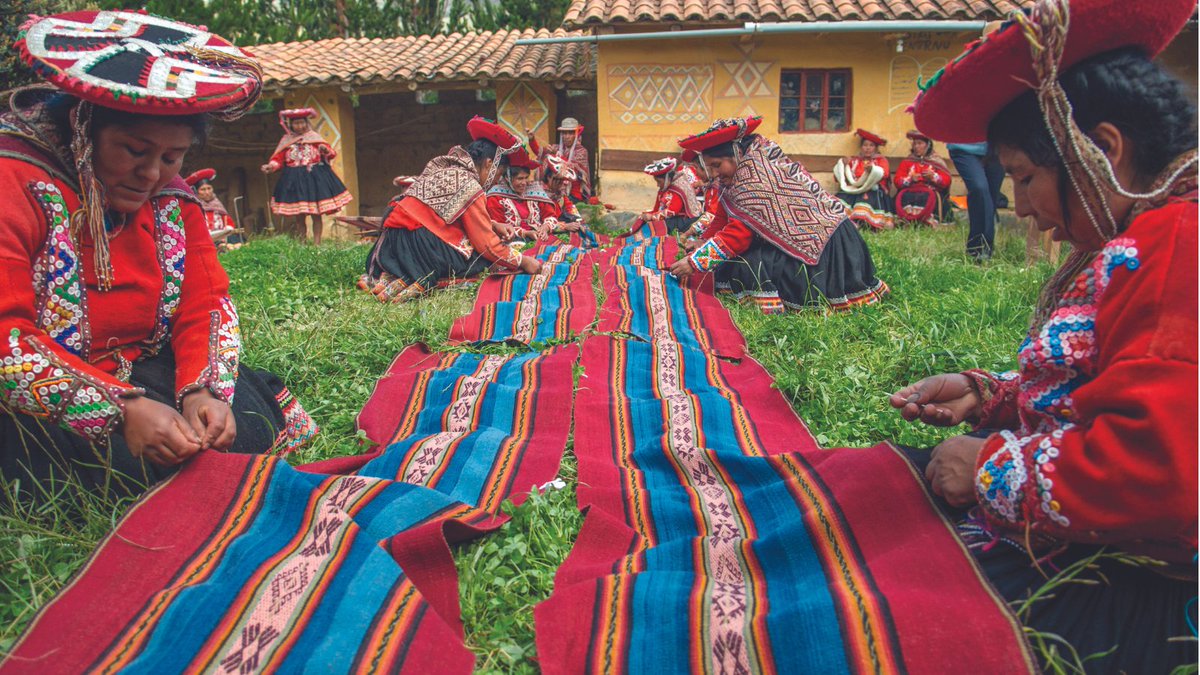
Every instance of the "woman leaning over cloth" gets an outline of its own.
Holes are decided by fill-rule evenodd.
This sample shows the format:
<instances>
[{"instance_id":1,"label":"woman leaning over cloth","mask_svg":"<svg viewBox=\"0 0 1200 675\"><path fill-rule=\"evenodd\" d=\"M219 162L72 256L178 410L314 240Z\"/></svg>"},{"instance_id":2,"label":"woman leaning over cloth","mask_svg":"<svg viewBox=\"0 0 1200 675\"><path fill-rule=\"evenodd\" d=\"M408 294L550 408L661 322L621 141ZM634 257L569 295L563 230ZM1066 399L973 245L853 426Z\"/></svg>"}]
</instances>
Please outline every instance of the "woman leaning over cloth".
<instances>
[{"instance_id":1,"label":"woman leaning over cloth","mask_svg":"<svg viewBox=\"0 0 1200 675\"><path fill-rule=\"evenodd\" d=\"M0 121L0 188L8 202L0 214L0 402L0 473L6 482L16 480L28 499L51 498L67 480L89 490L126 494L164 475L195 454L208 449L258 453L295 448L316 431L311 419L275 377L240 365L238 318L202 210L178 173L191 146L204 141L208 114L231 120L254 104L262 77L250 55L197 27L139 13L85 11L29 20L17 45L22 57L50 84L16 91ZM163 68L179 76L162 80Z\"/></svg>"},{"instance_id":2,"label":"woman leaning over cloth","mask_svg":"<svg viewBox=\"0 0 1200 675\"><path fill-rule=\"evenodd\" d=\"M524 150L520 141L493 121L477 116L468 122L468 132L474 140L467 148L455 146L445 155L434 158L394 205L383 223L383 232L367 259L365 274L359 279L358 286L374 293L379 300L386 302L402 302L418 298L445 282L475 277L494 265L498 268L533 273L540 271L541 265L537 259L520 253L505 245L496 234L489 217L485 192L508 166L508 154Z\"/></svg>"},{"instance_id":3,"label":"woman leaning over cloth","mask_svg":"<svg viewBox=\"0 0 1200 675\"><path fill-rule=\"evenodd\" d=\"M656 181L658 189L652 209L642 213L633 222L631 229L637 229L642 223L660 221L664 223L667 233L688 232L702 212L702 208L696 196L692 181L681 169L679 160L673 156L654 161L642 170Z\"/></svg>"},{"instance_id":4,"label":"woman leaning over cloth","mask_svg":"<svg viewBox=\"0 0 1200 675\"><path fill-rule=\"evenodd\" d=\"M790 160L776 144L754 132L762 117L719 119L708 130L680 141L681 147L697 153L721 186L717 206L705 209L715 214L711 219L705 217L704 241L669 268L671 273L682 278L694 273L714 271L717 289L735 294L740 299L753 301L765 313L779 313L812 305L838 309L878 302L889 289L876 276L870 252L848 215L844 203L825 192L804 168Z\"/></svg>"},{"instance_id":5,"label":"woman leaning over cloth","mask_svg":"<svg viewBox=\"0 0 1200 675\"><path fill-rule=\"evenodd\" d=\"M1151 61L1196 11L1192 0L1136 5L1113 0L1043 0L954 61L915 102L915 122L930 136L950 142L988 141L1014 182L1016 211L1074 249L1043 289L1028 333L1017 352L1018 370L1001 375L978 370L926 378L895 393L890 400L906 419L947 427L970 421L977 434L951 437L934 449L925 471L934 491L955 507L978 507L959 530L1000 593L1013 602L1029 596L1054 573L1100 549L1135 556L1125 563L1103 558L1091 585L1065 584L1033 603L1023 618L1030 629L1063 637L1082 657L1115 648L1115 653L1087 663L1087 672L1165 673L1198 657L1193 630L1197 541L1197 273L1196 112L1182 85Z\"/></svg>"}]
</instances>

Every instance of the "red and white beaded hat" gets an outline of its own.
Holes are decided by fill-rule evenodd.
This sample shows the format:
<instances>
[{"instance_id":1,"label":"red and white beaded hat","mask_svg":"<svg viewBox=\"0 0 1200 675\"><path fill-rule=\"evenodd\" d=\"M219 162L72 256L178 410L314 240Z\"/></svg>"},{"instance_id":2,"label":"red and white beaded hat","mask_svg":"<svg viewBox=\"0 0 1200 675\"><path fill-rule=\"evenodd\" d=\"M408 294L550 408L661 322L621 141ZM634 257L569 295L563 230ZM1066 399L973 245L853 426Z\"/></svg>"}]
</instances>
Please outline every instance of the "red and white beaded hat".
<instances>
[{"instance_id":1,"label":"red and white beaded hat","mask_svg":"<svg viewBox=\"0 0 1200 675\"><path fill-rule=\"evenodd\" d=\"M216 178L216 171L211 168L205 168L197 171L191 174L184 179L186 184L194 188L210 183Z\"/></svg>"},{"instance_id":2,"label":"red and white beaded hat","mask_svg":"<svg viewBox=\"0 0 1200 675\"><path fill-rule=\"evenodd\" d=\"M553 175L568 181L574 181L578 179L577 174L574 169L570 167L564 159L556 155L547 155L545 160L547 170Z\"/></svg>"},{"instance_id":3,"label":"red and white beaded hat","mask_svg":"<svg viewBox=\"0 0 1200 675\"><path fill-rule=\"evenodd\" d=\"M290 124L292 120L301 119L312 120L320 117L315 109L307 108L286 109L280 111L278 117L280 125L286 133L293 133Z\"/></svg>"},{"instance_id":4,"label":"red and white beaded hat","mask_svg":"<svg viewBox=\"0 0 1200 675\"><path fill-rule=\"evenodd\" d=\"M986 140L987 125L1003 108L1039 82L1034 70L1030 38L1020 21L1011 18L997 30L968 45L965 51L925 83L912 108L915 124L925 134L943 142L966 143ZM1060 72L1094 55L1124 47L1137 47L1151 58L1161 52L1182 29L1196 11L1196 0L1156 0L1152 2L1132 2L1128 0L1070 0L1065 42L1059 66Z\"/></svg>"},{"instance_id":5,"label":"red and white beaded hat","mask_svg":"<svg viewBox=\"0 0 1200 675\"><path fill-rule=\"evenodd\" d=\"M888 141L883 137L858 127L854 133L861 139L870 141L876 144L877 146L882 147L887 145Z\"/></svg>"},{"instance_id":6,"label":"red and white beaded hat","mask_svg":"<svg viewBox=\"0 0 1200 675\"><path fill-rule=\"evenodd\" d=\"M754 132L764 119L760 116L753 117L718 119L706 130L698 134L692 135L678 141L679 145L686 150L690 150L699 153L719 145L742 138Z\"/></svg>"},{"instance_id":7,"label":"red and white beaded hat","mask_svg":"<svg viewBox=\"0 0 1200 675\"><path fill-rule=\"evenodd\" d=\"M33 16L21 28L16 46L21 58L44 79L69 94L101 106L135 113L170 115L209 113L228 120L238 117L254 105L262 88L262 72L253 55L203 28L141 12L85 10L44 17Z\"/></svg>"},{"instance_id":8,"label":"red and white beaded hat","mask_svg":"<svg viewBox=\"0 0 1200 675\"><path fill-rule=\"evenodd\" d=\"M917 130L911 130L906 133L906 138L910 140L923 140L927 142L932 143L932 139L928 135Z\"/></svg>"},{"instance_id":9,"label":"red and white beaded hat","mask_svg":"<svg viewBox=\"0 0 1200 675\"><path fill-rule=\"evenodd\" d=\"M678 169L679 162L675 157L665 157L645 166L643 172L653 177L664 176Z\"/></svg>"}]
</instances>

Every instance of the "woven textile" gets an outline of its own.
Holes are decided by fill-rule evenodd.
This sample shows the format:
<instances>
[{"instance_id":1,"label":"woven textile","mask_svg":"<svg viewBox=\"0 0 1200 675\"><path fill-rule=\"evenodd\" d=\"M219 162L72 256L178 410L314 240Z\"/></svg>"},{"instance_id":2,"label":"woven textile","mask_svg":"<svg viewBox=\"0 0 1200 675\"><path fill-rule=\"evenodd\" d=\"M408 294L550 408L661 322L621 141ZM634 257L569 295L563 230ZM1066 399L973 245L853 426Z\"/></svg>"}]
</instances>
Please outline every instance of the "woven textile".
<instances>
[{"instance_id":1,"label":"woven textile","mask_svg":"<svg viewBox=\"0 0 1200 675\"><path fill-rule=\"evenodd\" d=\"M758 234L797 259L811 265L819 261L825 244L834 231L849 215L841 201L824 191L820 184L800 165L790 160L778 145L759 136L752 144L739 163L731 186L722 191L721 200L731 217L741 220Z\"/></svg>"},{"instance_id":2,"label":"woven textile","mask_svg":"<svg viewBox=\"0 0 1200 675\"><path fill-rule=\"evenodd\" d=\"M694 275L685 286L675 278L656 269L667 266L674 260L671 251L679 250L673 239L654 238L613 250L601 264L601 285L607 298L599 313L597 331L630 335L649 341L666 340L728 358L742 358L746 353L745 339L734 324L728 312L713 294L713 280L711 275Z\"/></svg>"},{"instance_id":3,"label":"woven textile","mask_svg":"<svg viewBox=\"0 0 1200 675\"><path fill-rule=\"evenodd\" d=\"M412 197L422 202L432 210L446 223L452 223L457 220L472 202L484 193L478 173L471 158L463 148L455 145L446 155L433 158L413 183L405 192L405 197Z\"/></svg>"},{"instance_id":4,"label":"woven textile","mask_svg":"<svg viewBox=\"0 0 1200 675\"><path fill-rule=\"evenodd\" d=\"M531 488L555 479L571 423L572 366L579 354L574 345L518 355L489 355L462 353L432 353L423 345L413 345L400 354L377 385L358 419L358 426L377 447L372 453L310 465L319 471L354 471L359 475L385 478L426 486L456 500L497 514L503 500L512 497L518 504Z\"/></svg>"},{"instance_id":5,"label":"woven textile","mask_svg":"<svg viewBox=\"0 0 1200 675\"><path fill-rule=\"evenodd\" d=\"M579 506L590 508L576 546L557 576L554 595L536 609L539 661L545 673L609 672L842 673L875 672L1034 672L1017 621L989 589L905 461L890 446L835 452L819 450L782 398L738 392L744 383L770 384L764 371L729 377L730 364L665 341L647 344L595 337L586 342L582 361L587 383L577 398L576 452L579 458Z\"/></svg>"},{"instance_id":6,"label":"woven textile","mask_svg":"<svg viewBox=\"0 0 1200 675\"><path fill-rule=\"evenodd\" d=\"M489 342L511 342L531 344L551 339L566 340L583 332L594 320L596 308L595 294L592 288L592 260L578 248L563 243L553 243L539 248L535 256L544 262L542 272L536 275L520 274L492 275L481 286L471 313L456 320L450 331L450 344Z\"/></svg>"},{"instance_id":7,"label":"woven textile","mask_svg":"<svg viewBox=\"0 0 1200 675\"><path fill-rule=\"evenodd\" d=\"M310 670L330 673L372 670L413 672L470 672L474 658L462 643L451 559L440 529L446 521L481 522L488 517L429 489L379 479L301 473L274 457L211 453L203 453L134 506L65 590L43 610L0 669L6 672L245 672ZM435 606L417 589L416 578L428 579Z\"/></svg>"}]
</instances>

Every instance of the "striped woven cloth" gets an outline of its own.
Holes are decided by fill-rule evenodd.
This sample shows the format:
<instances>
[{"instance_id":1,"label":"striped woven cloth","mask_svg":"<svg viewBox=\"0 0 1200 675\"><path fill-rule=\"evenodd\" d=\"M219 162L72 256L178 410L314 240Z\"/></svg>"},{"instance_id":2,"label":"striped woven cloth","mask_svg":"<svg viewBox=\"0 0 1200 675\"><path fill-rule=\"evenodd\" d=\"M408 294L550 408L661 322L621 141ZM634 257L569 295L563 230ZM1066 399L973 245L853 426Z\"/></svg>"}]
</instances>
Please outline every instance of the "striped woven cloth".
<instances>
[{"instance_id":1,"label":"striped woven cloth","mask_svg":"<svg viewBox=\"0 0 1200 675\"><path fill-rule=\"evenodd\" d=\"M596 308L592 279L591 259L582 249L561 243L538 246L536 257L543 261L543 270L538 274L502 274L489 276L481 286L472 312L456 320L451 329L449 344L496 342L532 344L552 340L567 340L583 332L594 320Z\"/></svg>"}]
</instances>

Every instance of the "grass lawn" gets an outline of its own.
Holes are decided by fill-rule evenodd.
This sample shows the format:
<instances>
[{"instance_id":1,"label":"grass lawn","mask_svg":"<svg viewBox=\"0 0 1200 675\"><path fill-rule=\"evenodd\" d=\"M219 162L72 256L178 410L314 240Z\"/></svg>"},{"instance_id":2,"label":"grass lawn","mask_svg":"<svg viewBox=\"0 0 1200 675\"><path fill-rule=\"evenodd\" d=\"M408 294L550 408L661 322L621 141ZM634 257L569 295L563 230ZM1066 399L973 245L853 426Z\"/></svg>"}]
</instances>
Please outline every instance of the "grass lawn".
<instances>
[{"instance_id":1,"label":"grass lawn","mask_svg":"<svg viewBox=\"0 0 1200 675\"><path fill-rule=\"evenodd\" d=\"M971 368L1011 369L1039 286L1052 270L1048 266L1024 267L1024 234L1005 228L999 234L997 258L984 266L974 265L963 253L965 227L938 230L894 231L868 236L880 275L894 291L885 303L847 314L763 316L754 308L730 308L748 340L751 352L777 379L778 385L825 447L865 446L887 439L927 447L951 432L909 426L885 404L886 394L925 375ZM273 371L286 381L323 428L319 438L292 458L296 463L362 451L353 422L378 377L402 348L418 340L442 349L453 319L471 309L474 288L449 290L407 305L383 306L352 287L366 253L365 246L335 243L316 248L281 239L260 240L223 256L241 317L246 363ZM519 509L509 509L514 519L499 532L456 550L468 645L477 653L480 672L535 672L532 607L550 594L555 570L568 553L582 520L574 505L574 460L568 451L561 474L569 487L531 498ZM0 651L9 648L39 607L50 600L119 517L126 504L85 503L70 517L56 507L33 513L6 502L0 505ZM79 505L78 495L59 500Z\"/></svg>"}]
</instances>

